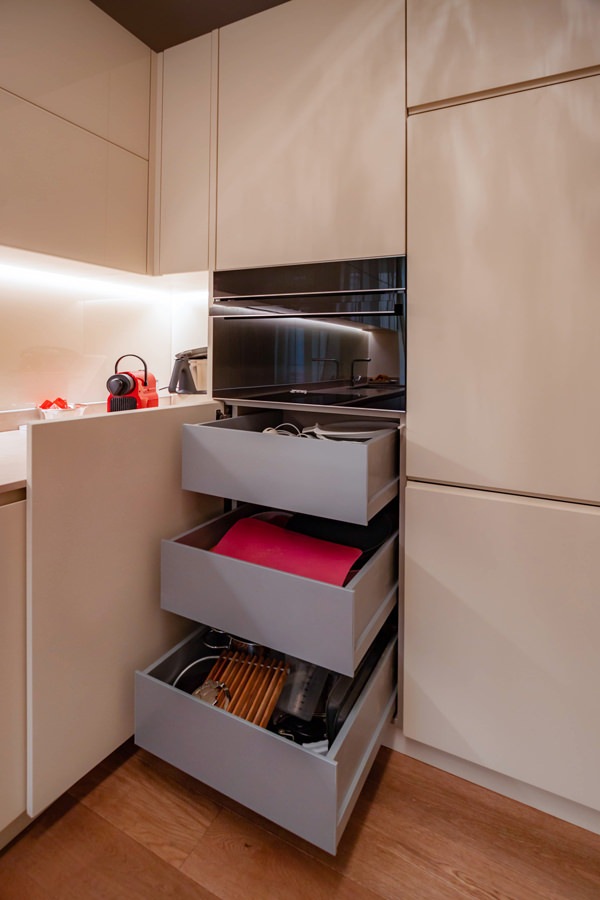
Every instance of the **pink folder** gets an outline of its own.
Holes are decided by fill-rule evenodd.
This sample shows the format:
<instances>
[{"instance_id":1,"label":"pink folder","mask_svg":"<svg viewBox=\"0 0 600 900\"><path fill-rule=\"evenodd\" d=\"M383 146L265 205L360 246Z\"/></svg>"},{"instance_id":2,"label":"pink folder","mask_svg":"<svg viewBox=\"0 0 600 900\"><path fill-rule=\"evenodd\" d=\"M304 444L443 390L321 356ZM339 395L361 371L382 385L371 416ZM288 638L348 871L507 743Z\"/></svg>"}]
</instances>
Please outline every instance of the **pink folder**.
<instances>
[{"instance_id":1,"label":"pink folder","mask_svg":"<svg viewBox=\"0 0 600 900\"><path fill-rule=\"evenodd\" d=\"M250 517L242 519L235 523L218 543L212 548L212 552L275 569L336 585L343 585L353 565L363 552L359 549L293 532L261 520Z\"/></svg>"}]
</instances>

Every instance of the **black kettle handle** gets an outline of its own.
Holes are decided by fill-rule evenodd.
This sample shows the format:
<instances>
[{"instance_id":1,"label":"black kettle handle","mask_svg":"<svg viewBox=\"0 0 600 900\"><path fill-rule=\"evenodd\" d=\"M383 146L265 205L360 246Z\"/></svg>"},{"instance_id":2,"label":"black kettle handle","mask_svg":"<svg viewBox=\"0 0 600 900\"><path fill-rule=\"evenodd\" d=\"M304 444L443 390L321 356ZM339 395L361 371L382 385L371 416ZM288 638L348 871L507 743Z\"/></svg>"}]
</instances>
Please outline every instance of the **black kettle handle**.
<instances>
[{"instance_id":1,"label":"black kettle handle","mask_svg":"<svg viewBox=\"0 0 600 900\"><path fill-rule=\"evenodd\" d=\"M144 370L144 386L147 386L148 381L147 374L147 365L143 358L135 354L125 354L118 358L115 364L115 375L118 371L118 365L122 359L130 356L138 359L143 364Z\"/></svg>"}]
</instances>

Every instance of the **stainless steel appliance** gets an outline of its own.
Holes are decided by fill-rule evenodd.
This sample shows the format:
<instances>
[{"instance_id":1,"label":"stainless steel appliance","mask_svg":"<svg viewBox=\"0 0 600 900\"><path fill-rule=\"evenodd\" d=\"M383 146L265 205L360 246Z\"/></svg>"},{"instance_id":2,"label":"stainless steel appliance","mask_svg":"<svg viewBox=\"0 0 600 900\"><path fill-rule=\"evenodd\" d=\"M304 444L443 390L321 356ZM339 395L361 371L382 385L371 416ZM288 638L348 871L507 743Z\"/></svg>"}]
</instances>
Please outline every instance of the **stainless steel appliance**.
<instances>
[{"instance_id":1,"label":"stainless steel appliance","mask_svg":"<svg viewBox=\"0 0 600 900\"><path fill-rule=\"evenodd\" d=\"M226 401L250 400L259 404L292 404L399 410L405 410L405 361L406 257L389 257L325 263L215 272L210 314L213 366L213 397Z\"/></svg>"},{"instance_id":2,"label":"stainless steel appliance","mask_svg":"<svg viewBox=\"0 0 600 900\"><path fill-rule=\"evenodd\" d=\"M207 347L202 347L183 351L177 354L168 387L169 393L190 394L206 393L206 387Z\"/></svg>"}]
</instances>

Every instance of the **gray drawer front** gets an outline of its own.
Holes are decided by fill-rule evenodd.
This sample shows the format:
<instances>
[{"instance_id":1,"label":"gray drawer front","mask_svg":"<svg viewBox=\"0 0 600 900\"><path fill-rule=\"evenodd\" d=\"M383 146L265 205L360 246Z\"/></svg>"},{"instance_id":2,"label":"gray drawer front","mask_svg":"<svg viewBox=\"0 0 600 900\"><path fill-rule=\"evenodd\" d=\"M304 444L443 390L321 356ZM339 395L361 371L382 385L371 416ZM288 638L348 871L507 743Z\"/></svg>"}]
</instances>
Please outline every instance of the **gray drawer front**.
<instances>
[{"instance_id":1,"label":"gray drawer front","mask_svg":"<svg viewBox=\"0 0 600 900\"><path fill-rule=\"evenodd\" d=\"M365 524L398 493L399 450L397 429L376 434L370 441L338 441L285 438L262 433L262 428L279 424L283 420L280 412L269 412L199 425L183 425L183 485L184 489L360 524Z\"/></svg>"},{"instance_id":2,"label":"gray drawer front","mask_svg":"<svg viewBox=\"0 0 600 900\"><path fill-rule=\"evenodd\" d=\"M237 519L254 512L254 507L241 507L175 539L162 541L161 566L161 606L165 609L343 674L352 675L367 649L396 604L398 596L398 534L392 536L344 588L215 554L209 551Z\"/></svg>"},{"instance_id":3,"label":"gray drawer front","mask_svg":"<svg viewBox=\"0 0 600 900\"><path fill-rule=\"evenodd\" d=\"M335 853L341 835L381 741L382 734L393 713L395 700L394 667L395 640L390 643L326 758L315 754L285 739L211 706L173 687L162 679L194 658L193 635L144 672L136 672L136 743L161 758L260 814L330 853Z\"/></svg>"}]
</instances>

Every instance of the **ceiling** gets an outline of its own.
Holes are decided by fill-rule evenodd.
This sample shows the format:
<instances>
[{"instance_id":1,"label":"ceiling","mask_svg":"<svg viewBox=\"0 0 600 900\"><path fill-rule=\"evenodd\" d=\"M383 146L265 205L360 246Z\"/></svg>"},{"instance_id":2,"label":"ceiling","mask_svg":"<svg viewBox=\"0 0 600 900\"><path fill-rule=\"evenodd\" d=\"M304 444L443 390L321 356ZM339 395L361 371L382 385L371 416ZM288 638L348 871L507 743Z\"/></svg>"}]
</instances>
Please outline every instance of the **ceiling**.
<instances>
[{"instance_id":1,"label":"ceiling","mask_svg":"<svg viewBox=\"0 0 600 900\"><path fill-rule=\"evenodd\" d=\"M100 8L149 47L158 52L259 12L282 4L285 0L91 0Z\"/></svg>"}]
</instances>

